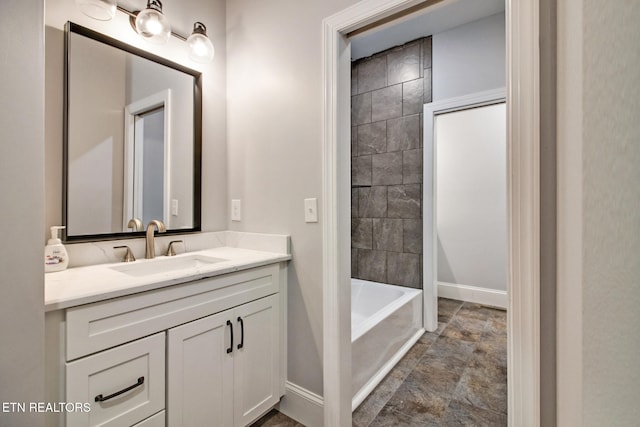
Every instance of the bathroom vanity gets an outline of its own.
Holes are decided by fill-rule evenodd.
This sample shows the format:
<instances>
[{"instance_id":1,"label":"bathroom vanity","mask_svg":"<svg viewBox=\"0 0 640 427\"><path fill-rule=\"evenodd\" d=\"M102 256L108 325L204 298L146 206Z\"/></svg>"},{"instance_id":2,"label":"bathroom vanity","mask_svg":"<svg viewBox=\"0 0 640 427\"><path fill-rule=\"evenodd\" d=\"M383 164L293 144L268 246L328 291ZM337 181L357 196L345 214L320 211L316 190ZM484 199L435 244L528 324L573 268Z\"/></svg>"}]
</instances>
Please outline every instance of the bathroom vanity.
<instances>
[{"instance_id":1,"label":"bathroom vanity","mask_svg":"<svg viewBox=\"0 0 640 427\"><path fill-rule=\"evenodd\" d=\"M177 255L127 263L110 263L76 268L46 276L47 401L90 405L90 411L78 410L49 414L48 425L84 426L103 425L126 426L246 426L276 405L284 394L286 363L286 262L291 256L287 253L268 252L236 247L224 246Z\"/></svg>"}]
</instances>

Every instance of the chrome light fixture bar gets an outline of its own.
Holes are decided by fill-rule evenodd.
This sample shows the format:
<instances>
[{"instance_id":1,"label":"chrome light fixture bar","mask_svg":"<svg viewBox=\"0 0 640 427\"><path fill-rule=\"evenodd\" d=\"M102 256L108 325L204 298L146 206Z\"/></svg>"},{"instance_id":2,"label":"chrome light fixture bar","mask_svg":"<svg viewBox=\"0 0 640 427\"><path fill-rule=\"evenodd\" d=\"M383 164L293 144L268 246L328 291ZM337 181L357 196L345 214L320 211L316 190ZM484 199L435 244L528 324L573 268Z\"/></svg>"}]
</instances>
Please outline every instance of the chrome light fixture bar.
<instances>
[{"instance_id":1,"label":"chrome light fixture bar","mask_svg":"<svg viewBox=\"0 0 640 427\"><path fill-rule=\"evenodd\" d=\"M85 15L95 19L106 21L112 19L115 14L116 10L128 15L132 28L144 39L155 44L165 44L171 35L187 43L189 47L189 58L200 63L212 63L215 51L213 45L207 35L205 25L200 22L196 22L192 33L188 38L172 31L168 20L162 11L162 4L160 0L148 0L146 9L139 11L130 11L118 5L116 0L75 0L79 8Z\"/></svg>"}]
</instances>

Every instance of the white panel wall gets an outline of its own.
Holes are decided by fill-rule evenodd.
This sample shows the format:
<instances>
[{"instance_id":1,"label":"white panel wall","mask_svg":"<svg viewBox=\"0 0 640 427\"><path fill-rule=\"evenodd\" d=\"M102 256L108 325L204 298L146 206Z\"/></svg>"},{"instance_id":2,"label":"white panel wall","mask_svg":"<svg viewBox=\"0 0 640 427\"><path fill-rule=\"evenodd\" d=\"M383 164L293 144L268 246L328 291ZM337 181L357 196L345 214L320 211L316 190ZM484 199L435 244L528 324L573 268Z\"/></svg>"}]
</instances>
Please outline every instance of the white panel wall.
<instances>
[{"instance_id":1,"label":"white panel wall","mask_svg":"<svg viewBox=\"0 0 640 427\"><path fill-rule=\"evenodd\" d=\"M496 105L465 110L436 116L435 127L437 150L437 211L438 245L438 281L506 291L507 256L506 217L506 111L504 103Z\"/></svg>"},{"instance_id":2,"label":"white panel wall","mask_svg":"<svg viewBox=\"0 0 640 427\"><path fill-rule=\"evenodd\" d=\"M46 59L45 81L46 99L45 118L46 140L46 189L46 227L61 223L62 154L63 93L64 27L66 21L71 21L189 67L203 72L203 121L202 226L205 231L221 230L227 228L226 95L226 4L225 0L187 0L164 2L163 9L172 24L172 30L184 35L190 35L195 21L202 21L207 27L207 32L216 50L216 55L212 64L197 64L189 59L185 43L172 36L166 45L154 45L144 41L132 30L127 16L118 12L113 20L104 22L92 19L82 14L77 7L74 0L47 0L45 13Z\"/></svg>"},{"instance_id":3,"label":"white panel wall","mask_svg":"<svg viewBox=\"0 0 640 427\"><path fill-rule=\"evenodd\" d=\"M291 234L293 259L289 267L288 330L289 334L288 377L290 381L315 393L322 394L322 224L305 224L303 198L321 197L322 100L321 53L322 19L353 4L357 0L332 0L301 3L294 0L261 1L251 0L232 0L227 4L228 70L228 114L229 198L242 199L242 222L229 222L230 229Z\"/></svg>"},{"instance_id":4,"label":"white panel wall","mask_svg":"<svg viewBox=\"0 0 640 427\"><path fill-rule=\"evenodd\" d=\"M42 0L2 0L0 4L0 94L0 188L0 232L5 242L0 248L0 402L40 402L44 400L44 334L43 281L44 187L44 128L43 124L44 82L43 62L44 56L43 18L44 6ZM0 413L0 426L43 426L44 419L41 413Z\"/></svg>"},{"instance_id":5,"label":"white panel wall","mask_svg":"<svg viewBox=\"0 0 640 427\"><path fill-rule=\"evenodd\" d=\"M503 12L495 15L460 26L444 32L433 35L433 102L481 91L505 87L505 16Z\"/></svg>"}]
</instances>

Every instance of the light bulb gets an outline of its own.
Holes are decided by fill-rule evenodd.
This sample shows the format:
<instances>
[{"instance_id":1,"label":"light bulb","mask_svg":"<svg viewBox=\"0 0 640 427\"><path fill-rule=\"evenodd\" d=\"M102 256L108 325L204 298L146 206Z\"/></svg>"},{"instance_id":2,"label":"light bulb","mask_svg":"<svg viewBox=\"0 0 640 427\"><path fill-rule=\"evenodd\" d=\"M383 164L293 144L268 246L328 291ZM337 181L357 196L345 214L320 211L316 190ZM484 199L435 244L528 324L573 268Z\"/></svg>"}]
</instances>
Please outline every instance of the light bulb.
<instances>
[{"instance_id":1,"label":"light bulb","mask_svg":"<svg viewBox=\"0 0 640 427\"><path fill-rule=\"evenodd\" d=\"M136 30L138 34L148 41L157 44L163 44L167 42L171 34L171 29L168 20L162 12L162 4L160 0L148 0L147 8L139 12L136 18L135 23Z\"/></svg>"},{"instance_id":2,"label":"light bulb","mask_svg":"<svg viewBox=\"0 0 640 427\"><path fill-rule=\"evenodd\" d=\"M117 8L117 4L116 0L76 0L76 3L79 9L86 15L97 20L106 21L111 20L115 15Z\"/></svg>"},{"instance_id":3,"label":"light bulb","mask_svg":"<svg viewBox=\"0 0 640 427\"><path fill-rule=\"evenodd\" d=\"M194 25L194 30L187 40L187 44L189 45L190 53L190 57L193 61L203 63L210 63L213 59L215 52L213 45L207 36L206 31L206 27L200 22L196 22Z\"/></svg>"}]
</instances>

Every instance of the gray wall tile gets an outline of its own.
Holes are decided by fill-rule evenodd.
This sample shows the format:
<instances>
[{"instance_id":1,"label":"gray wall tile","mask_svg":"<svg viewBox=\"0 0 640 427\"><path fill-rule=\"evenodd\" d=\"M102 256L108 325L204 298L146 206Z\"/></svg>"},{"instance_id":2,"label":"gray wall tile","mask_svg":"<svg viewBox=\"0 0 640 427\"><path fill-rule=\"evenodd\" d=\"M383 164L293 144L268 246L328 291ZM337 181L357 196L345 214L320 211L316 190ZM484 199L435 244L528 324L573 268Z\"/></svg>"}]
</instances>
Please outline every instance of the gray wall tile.
<instances>
[{"instance_id":1,"label":"gray wall tile","mask_svg":"<svg viewBox=\"0 0 640 427\"><path fill-rule=\"evenodd\" d=\"M417 288L422 288L420 277L420 256L416 254L389 252L387 255L387 279L388 283Z\"/></svg>"},{"instance_id":2,"label":"gray wall tile","mask_svg":"<svg viewBox=\"0 0 640 427\"><path fill-rule=\"evenodd\" d=\"M404 82L415 79L420 77L420 56L421 43L415 42L393 50L387 54L388 85L391 85Z\"/></svg>"},{"instance_id":3,"label":"gray wall tile","mask_svg":"<svg viewBox=\"0 0 640 427\"><path fill-rule=\"evenodd\" d=\"M397 152L393 153L388 153L372 155L372 185L390 185L402 183L402 152Z\"/></svg>"},{"instance_id":4,"label":"gray wall tile","mask_svg":"<svg viewBox=\"0 0 640 427\"><path fill-rule=\"evenodd\" d=\"M402 115L406 116L422 112L424 103L423 100L423 79L418 79L403 83L403 110Z\"/></svg>"},{"instance_id":5,"label":"gray wall tile","mask_svg":"<svg viewBox=\"0 0 640 427\"><path fill-rule=\"evenodd\" d=\"M352 66L351 69L351 95L355 95L358 93L357 86L357 67Z\"/></svg>"},{"instance_id":6,"label":"gray wall tile","mask_svg":"<svg viewBox=\"0 0 640 427\"><path fill-rule=\"evenodd\" d=\"M423 241L422 237L423 233L422 219L403 219L403 243L404 245L403 252L410 253L415 253L419 254L422 253L423 245Z\"/></svg>"},{"instance_id":7,"label":"gray wall tile","mask_svg":"<svg viewBox=\"0 0 640 427\"><path fill-rule=\"evenodd\" d=\"M357 271L358 263L358 250L359 249L351 247L351 271L352 277L358 277L358 269Z\"/></svg>"},{"instance_id":8,"label":"gray wall tile","mask_svg":"<svg viewBox=\"0 0 640 427\"><path fill-rule=\"evenodd\" d=\"M353 157L358 155L357 148L357 126L356 128L355 126L351 128L351 156Z\"/></svg>"},{"instance_id":9,"label":"gray wall tile","mask_svg":"<svg viewBox=\"0 0 640 427\"><path fill-rule=\"evenodd\" d=\"M432 102L432 70L433 69L429 68L424 70L423 89L423 91L424 103L428 103Z\"/></svg>"},{"instance_id":10,"label":"gray wall tile","mask_svg":"<svg viewBox=\"0 0 640 427\"><path fill-rule=\"evenodd\" d=\"M371 92L371 121L378 121L402 116L402 84L391 86Z\"/></svg>"},{"instance_id":11,"label":"gray wall tile","mask_svg":"<svg viewBox=\"0 0 640 427\"><path fill-rule=\"evenodd\" d=\"M357 127L357 145L358 155L374 154L386 152L386 120L374 123L362 125Z\"/></svg>"},{"instance_id":12,"label":"gray wall tile","mask_svg":"<svg viewBox=\"0 0 640 427\"><path fill-rule=\"evenodd\" d=\"M358 125L371 122L371 107L372 105L371 100L372 100L370 92L359 95L352 96L351 101L351 116L352 126Z\"/></svg>"},{"instance_id":13,"label":"gray wall tile","mask_svg":"<svg viewBox=\"0 0 640 427\"><path fill-rule=\"evenodd\" d=\"M432 66L432 37L428 37L423 40L423 68L431 68Z\"/></svg>"},{"instance_id":14,"label":"gray wall tile","mask_svg":"<svg viewBox=\"0 0 640 427\"><path fill-rule=\"evenodd\" d=\"M388 218L405 218L409 219L414 218L421 218L421 184L410 184L408 185L402 185L390 186L388 189Z\"/></svg>"},{"instance_id":15,"label":"gray wall tile","mask_svg":"<svg viewBox=\"0 0 640 427\"><path fill-rule=\"evenodd\" d=\"M387 277L386 260L387 252L359 249L358 252L358 268L359 278L367 280L371 280L376 282L387 283Z\"/></svg>"},{"instance_id":16,"label":"gray wall tile","mask_svg":"<svg viewBox=\"0 0 640 427\"><path fill-rule=\"evenodd\" d=\"M420 147L420 141L421 137L420 130L420 116L418 114L410 116L402 117L396 119L388 120L387 125L387 152L395 151L415 149Z\"/></svg>"},{"instance_id":17,"label":"gray wall tile","mask_svg":"<svg viewBox=\"0 0 640 427\"><path fill-rule=\"evenodd\" d=\"M366 219L352 218L351 224L351 233L352 247L366 249L373 249L372 228L372 219Z\"/></svg>"},{"instance_id":18,"label":"gray wall tile","mask_svg":"<svg viewBox=\"0 0 640 427\"><path fill-rule=\"evenodd\" d=\"M403 235L404 231L403 226L403 220L399 219L373 219L373 248L376 250L381 250L399 252L403 252Z\"/></svg>"},{"instance_id":19,"label":"gray wall tile","mask_svg":"<svg viewBox=\"0 0 640 427\"><path fill-rule=\"evenodd\" d=\"M362 93L381 88L387 85L387 60L385 56L375 57L359 63L357 66L357 84L358 88L357 93Z\"/></svg>"},{"instance_id":20,"label":"gray wall tile","mask_svg":"<svg viewBox=\"0 0 640 427\"><path fill-rule=\"evenodd\" d=\"M422 183L423 181L423 149L416 149L414 150L409 150L403 151L403 184Z\"/></svg>"},{"instance_id":21,"label":"gray wall tile","mask_svg":"<svg viewBox=\"0 0 640 427\"><path fill-rule=\"evenodd\" d=\"M374 186L372 187L364 188L359 188L358 197L358 216L370 218L383 218L387 216L387 186Z\"/></svg>"},{"instance_id":22,"label":"gray wall tile","mask_svg":"<svg viewBox=\"0 0 640 427\"><path fill-rule=\"evenodd\" d=\"M352 158L352 186L371 185L372 181L372 161L371 156L360 156Z\"/></svg>"},{"instance_id":23,"label":"gray wall tile","mask_svg":"<svg viewBox=\"0 0 640 427\"><path fill-rule=\"evenodd\" d=\"M351 193L351 217L358 217L358 206L359 202L358 193L358 188L352 188Z\"/></svg>"}]
</instances>

